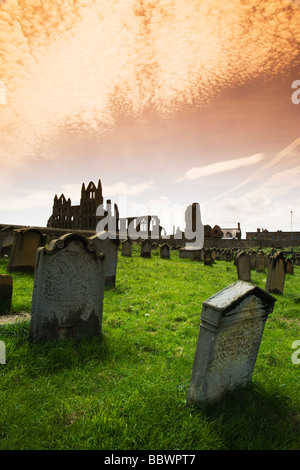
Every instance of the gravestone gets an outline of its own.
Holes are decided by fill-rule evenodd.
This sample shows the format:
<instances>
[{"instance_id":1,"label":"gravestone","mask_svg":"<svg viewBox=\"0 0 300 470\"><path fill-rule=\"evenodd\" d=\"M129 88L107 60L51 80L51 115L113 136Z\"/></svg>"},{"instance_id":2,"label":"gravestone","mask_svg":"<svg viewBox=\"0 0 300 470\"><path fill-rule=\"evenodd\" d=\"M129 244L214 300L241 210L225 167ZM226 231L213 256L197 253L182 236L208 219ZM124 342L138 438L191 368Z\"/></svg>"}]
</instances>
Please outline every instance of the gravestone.
<instances>
[{"instance_id":1,"label":"gravestone","mask_svg":"<svg viewBox=\"0 0 300 470\"><path fill-rule=\"evenodd\" d=\"M121 254L122 256L131 257L132 253L132 242L128 239L127 239L122 242L122 247Z\"/></svg>"},{"instance_id":2,"label":"gravestone","mask_svg":"<svg viewBox=\"0 0 300 470\"><path fill-rule=\"evenodd\" d=\"M10 314L11 301L12 299L13 285L13 279L11 275L2 275L4 274L0 275L0 315Z\"/></svg>"},{"instance_id":3,"label":"gravestone","mask_svg":"<svg viewBox=\"0 0 300 470\"><path fill-rule=\"evenodd\" d=\"M250 263L250 270L255 270L256 268L256 254L253 250L249 250L248 254Z\"/></svg>"},{"instance_id":4,"label":"gravestone","mask_svg":"<svg viewBox=\"0 0 300 470\"><path fill-rule=\"evenodd\" d=\"M184 247L179 249L179 258L185 258L193 260L201 260L201 257L202 249L194 248L190 248Z\"/></svg>"},{"instance_id":5,"label":"gravestone","mask_svg":"<svg viewBox=\"0 0 300 470\"><path fill-rule=\"evenodd\" d=\"M265 273L265 257L263 252L262 251L258 251L256 254L256 272L261 273Z\"/></svg>"},{"instance_id":6,"label":"gravestone","mask_svg":"<svg viewBox=\"0 0 300 470\"><path fill-rule=\"evenodd\" d=\"M205 249L204 252L204 265L212 266L211 265L213 264L212 251L209 249Z\"/></svg>"},{"instance_id":7,"label":"gravestone","mask_svg":"<svg viewBox=\"0 0 300 470\"><path fill-rule=\"evenodd\" d=\"M33 291L30 330L30 339L34 341L101 336L104 287L104 254L97 251L95 245L87 238L78 234L67 234L51 242L48 248L38 248Z\"/></svg>"},{"instance_id":8,"label":"gravestone","mask_svg":"<svg viewBox=\"0 0 300 470\"><path fill-rule=\"evenodd\" d=\"M8 272L19 271L34 271L36 258L37 249L45 245L46 238L39 229L32 228L22 229L15 231L15 234L13 244L11 251L10 258L8 266Z\"/></svg>"},{"instance_id":9,"label":"gravestone","mask_svg":"<svg viewBox=\"0 0 300 470\"><path fill-rule=\"evenodd\" d=\"M286 262L282 252L278 252L270 258L270 260L267 279L265 288L267 292L277 294L282 294L284 289L286 270Z\"/></svg>"},{"instance_id":10,"label":"gravestone","mask_svg":"<svg viewBox=\"0 0 300 470\"><path fill-rule=\"evenodd\" d=\"M293 258L287 258L286 261L286 270L287 274L292 274L293 276L294 272L294 263L292 259Z\"/></svg>"},{"instance_id":11,"label":"gravestone","mask_svg":"<svg viewBox=\"0 0 300 470\"><path fill-rule=\"evenodd\" d=\"M226 249L225 255L225 259L227 262L231 262L233 259L233 255L230 249L228 249L227 251Z\"/></svg>"},{"instance_id":12,"label":"gravestone","mask_svg":"<svg viewBox=\"0 0 300 470\"><path fill-rule=\"evenodd\" d=\"M247 281L247 282L251 282L251 278L250 263L249 257L245 251L241 251L236 255L234 263L236 265L237 269L238 280Z\"/></svg>"},{"instance_id":13,"label":"gravestone","mask_svg":"<svg viewBox=\"0 0 300 470\"><path fill-rule=\"evenodd\" d=\"M9 257L10 256L15 234L15 230L13 226L9 226L4 228L0 231L0 251L1 257L7 256Z\"/></svg>"},{"instance_id":14,"label":"gravestone","mask_svg":"<svg viewBox=\"0 0 300 470\"><path fill-rule=\"evenodd\" d=\"M105 279L105 286L115 286L118 256L118 251L120 240L115 238L112 232L106 231L102 231L93 236L88 239L95 244L96 250L100 253L104 253L105 255L104 263Z\"/></svg>"},{"instance_id":15,"label":"gravestone","mask_svg":"<svg viewBox=\"0 0 300 470\"><path fill-rule=\"evenodd\" d=\"M170 259L170 249L169 245L165 243L166 244L161 245L160 250L160 257L163 259Z\"/></svg>"},{"instance_id":16,"label":"gravestone","mask_svg":"<svg viewBox=\"0 0 300 470\"><path fill-rule=\"evenodd\" d=\"M140 252L141 257L147 258L151 258L151 241L148 239L144 240L143 240L141 244L141 254Z\"/></svg>"},{"instance_id":17,"label":"gravestone","mask_svg":"<svg viewBox=\"0 0 300 470\"><path fill-rule=\"evenodd\" d=\"M247 385L251 380L266 321L269 314L273 311L275 298L260 288L244 281L236 281L235 283L227 287L203 302L201 317L201 322L190 385L187 395L187 404L199 404L220 399L226 391L231 390L237 387Z\"/></svg>"}]
</instances>

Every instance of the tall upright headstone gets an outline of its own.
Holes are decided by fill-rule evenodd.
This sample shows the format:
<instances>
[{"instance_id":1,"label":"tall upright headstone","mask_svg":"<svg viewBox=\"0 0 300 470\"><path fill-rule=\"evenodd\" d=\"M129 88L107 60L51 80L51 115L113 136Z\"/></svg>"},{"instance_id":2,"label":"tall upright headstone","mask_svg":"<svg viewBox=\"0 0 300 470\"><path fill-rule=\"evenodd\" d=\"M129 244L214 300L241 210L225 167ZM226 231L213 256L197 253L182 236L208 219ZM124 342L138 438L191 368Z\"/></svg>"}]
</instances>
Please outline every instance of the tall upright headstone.
<instances>
[{"instance_id":1,"label":"tall upright headstone","mask_svg":"<svg viewBox=\"0 0 300 470\"><path fill-rule=\"evenodd\" d=\"M265 258L264 254L260 249L256 254L256 271L260 273L264 273L265 271Z\"/></svg>"},{"instance_id":2,"label":"tall upright headstone","mask_svg":"<svg viewBox=\"0 0 300 470\"><path fill-rule=\"evenodd\" d=\"M8 271L11 272L19 270L26 270L33 271L35 267L36 255L38 248L44 246L46 242L46 238L40 230L35 228L29 228L27 229L21 229L16 231L15 234L13 244L11 251L10 258L8 266Z\"/></svg>"},{"instance_id":3,"label":"tall upright headstone","mask_svg":"<svg viewBox=\"0 0 300 470\"><path fill-rule=\"evenodd\" d=\"M238 279L244 281L251 282L251 278L250 261L249 257L245 251L241 251L236 255L234 263L237 267L237 271Z\"/></svg>"},{"instance_id":4,"label":"tall upright headstone","mask_svg":"<svg viewBox=\"0 0 300 470\"><path fill-rule=\"evenodd\" d=\"M123 241L122 244L121 254L122 256L131 257L132 253L132 241L131 243L130 239L127 239Z\"/></svg>"},{"instance_id":5,"label":"tall upright headstone","mask_svg":"<svg viewBox=\"0 0 300 470\"><path fill-rule=\"evenodd\" d=\"M97 251L105 254L104 264L105 276L105 286L115 286L116 281L116 277L118 257L118 251L120 240L114 236L113 232L106 231L102 231L93 236L88 239L95 244Z\"/></svg>"},{"instance_id":6,"label":"tall upright headstone","mask_svg":"<svg viewBox=\"0 0 300 470\"><path fill-rule=\"evenodd\" d=\"M164 243L164 244L160 246L160 257L163 259L169 259L170 257L170 248L168 244Z\"/></svg>"},{"instance_id":7,"label":"tall upright headstone","mask_svg":"<svg viewBox=\"0 0 300 470\"><path fill-rule=\"evenodd\" d=\"M285 279L287 267L286 265L286 261L282 252L276 252L270 259L266 284L265 288L267 292L275 294L282 294L284 289Z\"/></svg>"},{"instance_id":8,"label":"tall upright headstone","mask_svg":"<svg viewBox=\"0 0 300 470\"><path fill-rule=\"evenodd\" d=\"M67 234L51 242L48 248L38 248L33 291L30 330L30 339L34 341L52 340L62 338L76 338L97 336L101 335L104 288L104 254L97 251L95 245L87 238L78 234Z\"/></svg>"},{"instance_id":9,"label":"tall upright headstone","mask_svg":"<svg viewBox=\"0 0 300 470\"><path fill-rule=\"evenodd\" d=\"M141 257L147 258L151 258L151 241L148 239L146 239L142 241L141 246Z\"/></svg>"},{"instance_id":10,"label":"tall upright headstone","mask_svg":"<svg viewBox=\"0 0 300 470\"><path fill-rule=\"evenodd\" d=\"M248 384L251 380L265 325L268 315L273 311L275 298L260 288L247 282L237 280L235 283L227 287L203 302L201 317L201 322L190 385L187 395L187 402L191 404L199 404L220 399L226 391Z\"/></svg>"}]
</instances>

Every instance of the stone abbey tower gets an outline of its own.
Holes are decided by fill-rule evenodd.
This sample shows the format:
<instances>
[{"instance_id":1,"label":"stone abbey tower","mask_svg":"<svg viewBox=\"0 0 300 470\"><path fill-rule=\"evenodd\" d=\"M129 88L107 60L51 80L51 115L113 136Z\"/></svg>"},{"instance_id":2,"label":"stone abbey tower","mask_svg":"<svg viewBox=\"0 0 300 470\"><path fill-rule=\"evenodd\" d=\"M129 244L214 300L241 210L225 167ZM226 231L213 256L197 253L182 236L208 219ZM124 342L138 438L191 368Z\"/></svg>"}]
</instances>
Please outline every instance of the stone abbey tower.
<instances>
[{"instance_id":1,"label":"stone abbey tower","mask_svg":"<svg viewBox=\"0 0 300 470\"><path fill-rule=\"evenodd\" d=\"M95 231L97 224L105 215L101 217L96 216L97 207L103 204L102 186L100 179L97 186L91 181L86 188L84 183L82 184L81 193L80 205L72 205L70 198L66 199L63 193L58 199L57 195L54 196L53 210L52 214L48 221L47 226L53 228L73 229L82 230L88 230ZM115 204L115 215L117 215L118 210ZM107 200L107 204L111 204L111 200Z\"/></svg>"}]
</instances>

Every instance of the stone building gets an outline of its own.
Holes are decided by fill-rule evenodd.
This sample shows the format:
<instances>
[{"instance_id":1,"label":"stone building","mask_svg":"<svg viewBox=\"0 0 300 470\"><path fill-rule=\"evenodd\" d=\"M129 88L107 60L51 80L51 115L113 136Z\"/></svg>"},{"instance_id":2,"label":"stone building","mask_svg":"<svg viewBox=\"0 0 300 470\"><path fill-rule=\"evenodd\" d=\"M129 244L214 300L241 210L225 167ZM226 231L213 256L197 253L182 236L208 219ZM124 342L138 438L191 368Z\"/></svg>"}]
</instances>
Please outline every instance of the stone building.
<instances>
[{"instance_id":1,"label":"stone building","mask_svg":"<svg viewBox=\"0 0 300 470\"><path fill-rule=\"evenodd\" d=\"M80 205L72 205L70 198L66 199L63 193L58 199L57 195L54 196L53 210L52 214L47 223L47 227L68 229L89 230L96 230L97 223L107 214L107 212L102 216L97 216L96 213L98 207L103 204L102 186L100 179L97 186L91 181L86 188L84 183L82 184L81 193ZM118 212L115 204L115 211L116 217ZM110 205L111 201L107 199L107 204Z\"/></svg>"}]
</instances>

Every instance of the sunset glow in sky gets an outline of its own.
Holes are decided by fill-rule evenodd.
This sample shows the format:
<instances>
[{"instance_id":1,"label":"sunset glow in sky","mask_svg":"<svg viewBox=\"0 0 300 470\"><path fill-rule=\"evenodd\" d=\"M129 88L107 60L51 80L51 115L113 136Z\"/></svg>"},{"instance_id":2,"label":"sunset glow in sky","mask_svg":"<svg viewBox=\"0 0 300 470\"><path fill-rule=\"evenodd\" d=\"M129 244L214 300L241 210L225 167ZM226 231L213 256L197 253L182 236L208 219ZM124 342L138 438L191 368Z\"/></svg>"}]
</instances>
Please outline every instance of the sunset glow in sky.
<instances>
[{"instance_id":1,"label":"sunset glow in sky","mask_svg":"<svg viewBox=\"0 0 300 470\"><path fill-rule=\"evenodd\" d=\"M178 213L194 201L200 203L203 224L235 227L240 221L243 235L258 228L290 230L293 210L293 230L300 230L300 105L292 102L293 82L300 79L300 2L287 0L97 0L0 0L0 223L45 226L51 213L54 195L64 193L75 204L79 203L81 183L102 180L104 198L119 203L120 197L136 210L139 204L154 214L172 207Z\"/></svg>"}]
</instances>

